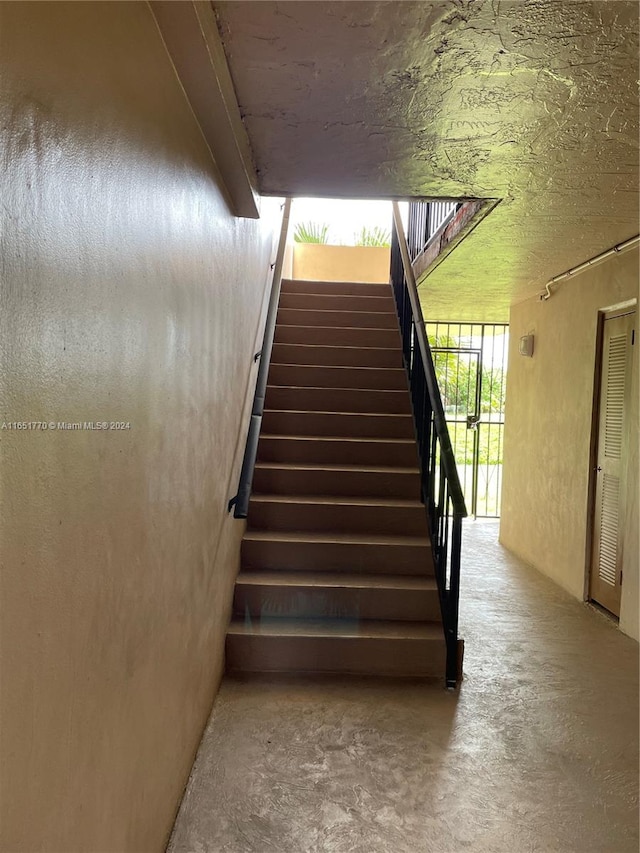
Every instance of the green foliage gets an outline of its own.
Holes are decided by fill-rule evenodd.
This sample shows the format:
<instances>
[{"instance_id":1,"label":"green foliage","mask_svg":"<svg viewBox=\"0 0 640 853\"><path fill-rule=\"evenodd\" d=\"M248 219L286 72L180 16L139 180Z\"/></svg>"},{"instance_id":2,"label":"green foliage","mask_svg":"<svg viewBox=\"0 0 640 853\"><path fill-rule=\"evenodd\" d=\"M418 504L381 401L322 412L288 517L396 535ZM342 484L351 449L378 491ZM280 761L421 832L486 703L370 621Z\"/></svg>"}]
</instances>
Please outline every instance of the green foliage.
<instances>
[{"instance_id":1,"label":"green foliage","mask_svg":"<svg viewBox=\"0 0 640 853\"><path fill-rule=\"evenodd\" d=\"M479 378L477 372L477 356L469 352L459 351L462 341L443 335L429 335L429 342L433 351L434 365L446 415L449 425L449 430L456 460L459 465L471 465L473 461L474 431L467 429L466 423L451 423L454 419L466 422L467 415L479 414L483 417L477 433L479 463L494 465L502 463L502 429L495 420L504 410L504 398L505 378L502 368L484 367ZM480 411L476 413L477 382L481 380L480 395Z\"/></svg>"},{"instance_id":2,"label":"green foliage","mask_svg":"<svg viewBox=\"0 0 640 853\"><path fill-rule=\"evenodd\" d=\"M302 243L328 244L328 239L329 225L325 223L319 223L311 221L297 223L294 232L294 242Z\"/></svg>"},{"instance_id":3,"label":"green foliage","mask_svg":"<svg viewBox=\"0 0 640 853\"><path fill-rule=\"evenodd\" d=\"M462 417L475 413L477 389L477 361L475 356L469 353L439 351L433 353L436 373L446 413L452 417ZM481 373L480 414L500 413L504 411L504 397L505 379L503 369L484 367ZM431 348L436 350L457 349L461 343L444 335L429 335L429 341Z\"/></svg>"},{"instance_id":4,"label":"green foliage","mask_svg":"<svg viewBox=\"0 0 640 853\"><path fill-rule=\"evenodd\" d=\"M478 460L480 465L488 464L493 465L502 464L502 441L503 431L502 426L495 424L479 424L477 439L479 443L478 452ZM473 465L474 431L468 430L466 425L449 423L449 432L455 458L458 465Z\"/></svg>"},{"instance_id":5,"label":"green foliage","mask_svg":"<svg viewBox=\"0 0 640 853\"><path fill-rule=\"evenodd\" d=\"M504 371L500 368L484 368L482 372L481 403L481 413L499 413L504 411L504 392L505 382Z\"/></svg>"},{"instance_id":6,"label":"green foliage","mask_svg":"<svg viewBox=\"0 0 640 853\"><path fill-rule=\"evenodd\" d=\"M359 233L354 234L354 245L366 247L390 247L391 243L390 231L379 226L371 228L363 226Z\"/></svg>"}]
</instances>

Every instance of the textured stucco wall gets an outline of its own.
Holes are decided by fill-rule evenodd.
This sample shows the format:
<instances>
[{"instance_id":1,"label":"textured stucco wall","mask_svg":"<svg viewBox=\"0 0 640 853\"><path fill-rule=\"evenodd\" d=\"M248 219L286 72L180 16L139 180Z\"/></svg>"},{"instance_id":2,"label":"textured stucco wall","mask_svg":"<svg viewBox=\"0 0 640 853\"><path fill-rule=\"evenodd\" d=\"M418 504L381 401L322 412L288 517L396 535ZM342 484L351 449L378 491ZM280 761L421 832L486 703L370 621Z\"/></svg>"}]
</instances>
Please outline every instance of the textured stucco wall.
<instances>
[{"instance_id":1,"label":"textured stucco wall","mask_svg":"<svg viewBox=\"0 0 640 853\"><path fill-rule=\"evenodd\" d=\"M144 853L163 850L218 683L241 527L225 513L242 451L239 430L263 306L277 205L265 204L263 221L233 219L221 194L215 167L145 3L0 3L0 198L2 421L129 421L123 431L0 431L2 468L1 539L1 792L0 849L9 853Z\"/></svg>"},{"instance_id":2,"label":"textured stucco wall","mask_svg":"<svg viewBox=\"0 0 640 853\"><path fill-rule=\"evenodd\" d=\"M587 536L588 494L598 312L638 296L638 253L634 250L605 262L560 285L548 303L533 298L511 307L510 346L508 370L502 503L501 542L508 548L554 580L579 599L584 598ZM620 628L638 639L638 345L634 346L633 408L628 481L627 512ZM531 333L535 335L534 358L524 358L517 353L520 336Z\"/></svg>"},{"instance_id":3,"label":"textured stucco wall","mask_svg":"<svg viewBox=\"0 0 640 853\"><path fill-rule=\"evenodd\" d=\"M326 281L353 281L373 283L388 283L390 274L390 249L382 247L358 247L295 243L293 249L292 278L299 279Z\"/></svg>"}]
</instances>

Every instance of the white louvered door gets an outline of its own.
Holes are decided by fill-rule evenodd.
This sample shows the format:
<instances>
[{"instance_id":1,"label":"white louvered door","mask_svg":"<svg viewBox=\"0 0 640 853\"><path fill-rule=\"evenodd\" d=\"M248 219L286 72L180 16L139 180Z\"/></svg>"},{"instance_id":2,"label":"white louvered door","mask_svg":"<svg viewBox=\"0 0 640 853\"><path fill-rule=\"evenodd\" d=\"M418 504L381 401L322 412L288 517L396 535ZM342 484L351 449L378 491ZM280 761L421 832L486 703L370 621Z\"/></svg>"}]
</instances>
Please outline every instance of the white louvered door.
<instances>
[{"instance_id":1,"label":"white louvered door","mask_svg":"<svg viewBox=\"0 0 640 853\"><path fill-rule=\"evenodd\" d=\"M624 517L625 468L630 401L632 337L635 317L634 313L604 319L603 327L599 406L592 549L589 597L600 604L615 615L619 617L622 576L622 525Z\"/></svg>"}]
</instances>

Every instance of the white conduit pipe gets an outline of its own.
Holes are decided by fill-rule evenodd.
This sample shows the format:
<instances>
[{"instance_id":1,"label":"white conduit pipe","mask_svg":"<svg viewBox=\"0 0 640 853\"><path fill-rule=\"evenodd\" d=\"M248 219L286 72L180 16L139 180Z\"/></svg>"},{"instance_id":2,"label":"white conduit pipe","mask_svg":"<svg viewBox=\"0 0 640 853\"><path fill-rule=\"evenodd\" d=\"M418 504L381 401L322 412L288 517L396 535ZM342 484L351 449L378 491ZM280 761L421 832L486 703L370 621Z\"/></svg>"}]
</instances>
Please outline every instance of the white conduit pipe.
<instances>
[{"instance_id":1,"label":"white conduit pipe","mask_svg":"<svg viewBox=\"0 0 640 853\"><path fill-rule=\"evenodd\" d=\"M636 235L628 240L569 270L568 271L553 278L545 285L545 293L540 294L540 300L546 301L552 296L551 287L556 284L565 279L571 277L592 266L610 257L621 253L631 248L640 241L640 235Z\"/></svg>"}]
</instances>

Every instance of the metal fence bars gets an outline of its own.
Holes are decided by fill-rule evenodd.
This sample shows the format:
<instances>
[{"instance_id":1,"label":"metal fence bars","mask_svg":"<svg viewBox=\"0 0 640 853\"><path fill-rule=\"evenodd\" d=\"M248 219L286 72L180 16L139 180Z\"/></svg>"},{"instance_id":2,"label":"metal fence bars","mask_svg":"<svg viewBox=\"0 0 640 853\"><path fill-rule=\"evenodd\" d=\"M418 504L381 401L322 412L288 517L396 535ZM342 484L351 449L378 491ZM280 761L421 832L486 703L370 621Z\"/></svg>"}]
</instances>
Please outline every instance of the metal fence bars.
<instances>
[{"instance_id":1,"label":"metal fence bars","mask_svg":"<svg viewBox=\"0 0 640 853\"><path fill-rule=\"evenodd\" d=\"M457 466L469 514L476 517L500 517L506 375L509 331L507 324L438 321L426 323L426 331L433 359Z\"/></svg>"},{"instance_id":2,"label":"metal fence bars","mask_svg":"<svg viewBox=\"0 0 640 853\"><path fill-rule=\"evenodd\" d=\"M398 204L393 203L394 224L391 252L391 277L402 339L404 359L409 380L420 462L423 500L427 510L446 644L446 682L448 687L455 687L459 678L458 663L458 621L462 520L467 514L431 352L426 334L415 280Z\"/></svg>"},{"instance_id":3,"label":"metal fence bars","mask_svg":"<svg viewBox=\"0 0 640 853\"><path fill-rule=\"evenodd\" d=\"M412 261L422 252L433 237L439 230L454 214L461 204L457 202L449 202L422 201L409 203L407 238L409 256Z\"/></svg>"}]
</instances>

